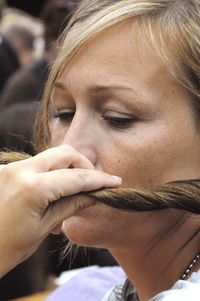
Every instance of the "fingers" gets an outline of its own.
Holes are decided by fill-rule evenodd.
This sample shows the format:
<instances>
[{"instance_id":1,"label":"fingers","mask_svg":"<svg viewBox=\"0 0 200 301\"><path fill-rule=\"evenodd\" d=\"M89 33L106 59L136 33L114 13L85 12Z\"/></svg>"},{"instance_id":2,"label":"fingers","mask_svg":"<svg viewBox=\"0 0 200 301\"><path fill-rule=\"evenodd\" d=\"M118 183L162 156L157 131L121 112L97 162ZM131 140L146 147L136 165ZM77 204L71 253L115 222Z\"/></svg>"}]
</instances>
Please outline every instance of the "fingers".
<instances>
[{"instance_id":1,"label":"fingers","mask_svg":"<svg viewBox=\"0 0 200 301\"><path fill-rule=\"evenodd\" d=\"M115 187L121 185L121 178L116 177L97 170L82 169L78 169L72 168L74 169L61 169L49 172L49 173L40 174L40 177L38 185L42 187L41 189L45 190L47 194L46 196L50 203L66 196L70 196L81 192L101 189L103 187Z\"/></svg>"},{"instance_id":2,"label":"fingers","mask_svg":"<svg viewBox=\"0 0 200 301\"><path fill-rule=\"evenodd\" d=\"M3 169L5 165L4 164L0 164L0 171L3 170Z\"/></svg>"},{"instance_id":3,"label":"fingers","mask_svg":"<svg viewBox=\"0 0 200 301\"><path fill-rule=\"evenodd\" d=\"M27 160L16 162L16 166L20 164L20 166L23 166L24 168L28 168L36 172L41 172L50 171L55 169L59 169L71 167L76 168L94 169L94 167L92 163L84 156L71 147L67 145L62 145L62 146L51 148Z\"/></svg>"},{"instance_id":4,"label":"fingers","mask_svg":"<svg viewBox=\"0 0 200 301\"><path fill-rule=\"evenodd\" d=\"M19 216L24 214L23 221L24 225L29 224L31 219L36 219L31 223L41 225L40 229L44 229L43 235L54 228L55 233L60 228L56 226L66 218L74 214L76 210L76 206L77 194L86 191L98 190L104 187L115 187L121 185L121 179L117 177L95 170L91 162L85 157L70 147L66 145L49 149L31 158L17 162L2 166L0 170L5 183L11 182L12 187L8 199L6 186L5 191L6 199L15 200L12 202L14 210L18 210ZM93 205L94 200L87 198L87 200L78 204L79 208ZM71 199L75 194L75 200Z\"/></svg>"},{"instance_id":5,"label":"fingers","mask_svg":"<svg viewBox=\"0 0 200 301\"><path fill-rule=\"evenodd\" d=\"M121 185L121 178L115 177L99 171L94 170L74 169L69 169L67 170L57 170L50 173L46 173L44 178L40 182L42 185L42 187L46 187L46 191L51 191L51 194L46 196L50 204L46 208L43 215L43 226L45 233L50 232L57 234L60 230L59 224L64 220L75 214L77 210L81 210L93 205L94 205L95 201L94 199L81 195L81 196L76 195L81 192L95 190L99 189L103 187L115 187Z\"/></svg>"},{"instance_id":6,"label":"fingers","mask_svg":"<svg viewBox=\"0 0 200 301\"><path fill-rule=\"evenodd\" d=\"M62 225L62 222L71 216L73 216L77 211L82 210L91 206L95 204L95 200L89 197L87 197L83 195L78 195L80 196L75 196L63 198L51 204L45 214L43 218L43 226L45 230L46 233L50 232L54 234L56 234L60 233Z\"/></svg>"}]
</instances>

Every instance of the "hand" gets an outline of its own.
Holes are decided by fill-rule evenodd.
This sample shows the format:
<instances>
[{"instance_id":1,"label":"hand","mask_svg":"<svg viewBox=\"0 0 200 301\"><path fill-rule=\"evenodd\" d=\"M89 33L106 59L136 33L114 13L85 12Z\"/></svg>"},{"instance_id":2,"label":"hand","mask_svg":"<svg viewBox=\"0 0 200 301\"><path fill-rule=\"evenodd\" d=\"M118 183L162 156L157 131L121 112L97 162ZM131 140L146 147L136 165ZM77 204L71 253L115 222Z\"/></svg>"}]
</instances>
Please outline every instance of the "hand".
<instances>
[{"instance_id":1,"label":"hand","mask_svg":"<svg viewBox=\"0 0 200 301\"><path fill-rule=\"evenodd\" d=\"M86 158L72 148L65 145L47 150L31 158L1 166L0 171L0 256L1 260L0 269L0 276L31 255L38 247L42 241L51 231L55 232L58 224L75 213L75 208L80 206L76 204L76 200L70 201L70 196L81 192L95 190L104 187L114 187L120 184L119 179L102 172L94 170L92 163ZM81 207L87 207L92 205L94 201L87 199L85 202L80 204Z\"/></svg>"}]
</instances>

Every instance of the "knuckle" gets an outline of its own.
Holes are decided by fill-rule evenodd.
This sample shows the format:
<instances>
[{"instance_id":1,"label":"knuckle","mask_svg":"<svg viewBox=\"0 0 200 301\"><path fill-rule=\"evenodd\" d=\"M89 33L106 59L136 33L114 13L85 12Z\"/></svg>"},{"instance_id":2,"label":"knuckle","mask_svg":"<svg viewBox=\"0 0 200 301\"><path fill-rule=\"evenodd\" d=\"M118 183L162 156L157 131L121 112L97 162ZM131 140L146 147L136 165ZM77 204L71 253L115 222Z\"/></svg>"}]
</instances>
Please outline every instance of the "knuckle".
<instances>
[{"instance_id":1,"label":"knuckle","mask_svg":"<svg viewBox=\"0 0 200 301\"><path fill-rule=\"evenodd\" d=\"M81 189L83 190L88 186L89 178L88 180L88 175L86 171L80 171L82 170L78 171L78 175L80 186L81 184Z\"/></svg>"},{"instance_id":2,"label":"knuckle","mask_svg":"<svg viewBox=\"0 0 200 301\"><path fill-rule=\"evenodd\" d=\"M61 150L66 152L73 153L77 151L71 146L69 145L62 145Z\"/></svg>"},{"instance_id":3,"label":"knuckle","mask_svg":"<svg viewBox=\"0 0 200 301\"><path fill-rule=\"evenodd\" d=\"M37 184L35 178L31 175L26 173L22 173L18 175L18 180L19 186L21 186L23 190L31 190L35 187L37 187Z\"/></svg>"},{"instance_id":4,"label":"knuckle","mask_svg":"<svg viewBox=\"0 0 200 301\"><path fill-rule=\"evenodd\" d=\"M14 163L10 163L8 164L3 166L1 170L1 174L5 179L9 181L9 180L13 180L17 177L18 173L18 169L16 167Z\"/></svg>"},{"instance_id":5,"label":"knuckle","mask_svg":"<svg viewBox=\"0 0 200 301\"><path fill-rule=\"evenodd\" d=\"M6 190L6 198L9 197L16 202L20 201L20 204L27 204L33 201L33 199L37 197L38 195L38 190L39 190L41 186L41 182L37 175L24 169L23 170L19 168L13 164L9 164L2 167L1 172L2 179L1 183L2 195ZM9 187L9 192L7 192L7 191Z\"/></svg>"}]
</instances>

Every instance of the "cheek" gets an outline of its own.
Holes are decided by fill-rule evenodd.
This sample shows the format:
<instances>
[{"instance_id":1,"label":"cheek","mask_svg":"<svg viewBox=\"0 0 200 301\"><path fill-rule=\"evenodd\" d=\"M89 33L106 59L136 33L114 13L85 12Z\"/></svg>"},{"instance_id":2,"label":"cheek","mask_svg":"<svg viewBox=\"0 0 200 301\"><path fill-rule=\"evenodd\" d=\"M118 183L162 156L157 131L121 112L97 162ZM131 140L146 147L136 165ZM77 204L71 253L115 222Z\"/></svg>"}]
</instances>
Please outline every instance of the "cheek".
<instances>
[{"instance_id":1,"label":"cheek","mask_svg":"<svg viewBox=\"0 0 200 301\"><path fill-rule=\"evenodd\" d=\"M56 121L52 121L50 125L51 139L50 143L51 147L53 147L61 145L66 133L66 127L63 127L59 126L57 121L55 120Z\"/></svg>"},{"instance_id":2,"label":"cheek","mask_svg":"<svg viewBox=\"0 0 200 301\"><path fill-rule=\"evenodd\" d=\"M134 141L128 143L123 141L115 145L111 152L110 160L104 158L101 160L108 163L104 166L104 170L110 173L121 176L123 179L123 187L141 187L151 189L164 184L170 181L181 179L184 169L187 169L187 164L192 162L185 157L188 152L183 146L190 144L183 141L178 143L175 137L174 137L168 133L166 135L162 134L155 137L148 135L147 137L143 136L140 140L135 139Z\"/></svg>"},{"instance_id":3,"label":"cheek","mask_svg":"<svg viewBox=\"0 0 200 301\"><path fill-rule=\"evenodd\" d=\"M135 187L152 188L159 185L160 176L164 171L166 167L166 162L163 157L158 157L157 149L150 146L146 146L143 148L134 146L136 147L131 147L125 151L118 152L115 157L115 159L110 162L104 169L108 172L122 177L123 180L122 185L124 187Z\"/></svg>"}]
</instances>

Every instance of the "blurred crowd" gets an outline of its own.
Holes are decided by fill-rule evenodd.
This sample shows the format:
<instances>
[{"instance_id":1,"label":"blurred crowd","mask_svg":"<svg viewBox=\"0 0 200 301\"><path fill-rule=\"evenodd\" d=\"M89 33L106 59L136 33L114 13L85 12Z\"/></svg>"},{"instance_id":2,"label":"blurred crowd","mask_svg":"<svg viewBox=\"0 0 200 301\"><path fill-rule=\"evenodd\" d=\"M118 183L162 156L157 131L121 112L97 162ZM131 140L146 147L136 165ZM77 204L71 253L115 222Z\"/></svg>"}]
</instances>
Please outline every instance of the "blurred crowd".
<instances>
[{"instance_id":1,"label":"blurred crowd","mask_svg":"<svg viewBox=\"0 0 200 301\"><path fill-rule=\"evenodd\" d=\"M0 0L1 21L0 22L0 149L10 149L24 152L34 155L35 153L33 142L33 127L35 118L38 111L49 69L57 51L59 43L59 37L64 27L69 21L71 15L79 2L78 0L52 0L40 1L40 7L37 15L33 14L26 10L19 7L12 0L12 5L8 5L8 2ZM61 234L57 236L49 236L36 253L29 259L17 267L0 280L0 292L1 300L8 300L50 289L53 289L55 284L54 280L62 271L92 265L108 266L117 264L106 250L87 249L87 250L81 248L76 251L76 256L66 257L62 258L62 250L65 249L67 242L63 235Z\"/></svg>"},{"instance_id":2,"label":"blurred crowd","mask_svg":"<svg viewBox=\"0 0 200 301\"><path fill-rule=\"evenodd\" d=\"M28 13L17 8L8 7L4 4L1 15L1 24L0 29L1 33L0 62L1 66L0 77L0 108L1 112L0 125L0 148L12 148L33 154L34 151L30 137L31 135L33 122L42 96L43 90L48 73L48 69L56 53L58 44L57 40L62 30L62 28L68 21L70 14L76 6L76 2L60 0L49 0L44 2L38 17L33 16Z\"/></svg>"}]
</instances>

